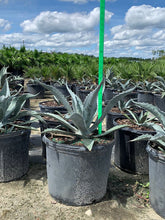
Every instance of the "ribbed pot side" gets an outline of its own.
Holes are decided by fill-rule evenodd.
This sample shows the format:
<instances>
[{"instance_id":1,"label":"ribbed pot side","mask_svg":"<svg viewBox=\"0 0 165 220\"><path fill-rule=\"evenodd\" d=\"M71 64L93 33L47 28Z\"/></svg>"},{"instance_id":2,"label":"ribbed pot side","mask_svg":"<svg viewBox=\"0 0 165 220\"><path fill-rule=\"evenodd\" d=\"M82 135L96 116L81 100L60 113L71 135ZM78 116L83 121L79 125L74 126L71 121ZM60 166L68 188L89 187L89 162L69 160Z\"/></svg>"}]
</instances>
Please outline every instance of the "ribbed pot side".
<instances>
[{"instance_id":1,"label":"ribbed pot side","mask_svg":"<svg viewBox=\"0 0 165 220\"><path fill-rule=\"evenodd\" d=\"M90 153L85 147L81 146L73 146L62 144L58 144L51 141L44 136L44 139L46 143L47 167L48 182L49 194L53 197L58 201L68 205L74 205L76 206L85 205L100 201L104 196L106 192L108 176L109 175L110 161L113 143L112 141L110 144L98 146L98 145L93 148Z\"/></svg>"}]
</instances>

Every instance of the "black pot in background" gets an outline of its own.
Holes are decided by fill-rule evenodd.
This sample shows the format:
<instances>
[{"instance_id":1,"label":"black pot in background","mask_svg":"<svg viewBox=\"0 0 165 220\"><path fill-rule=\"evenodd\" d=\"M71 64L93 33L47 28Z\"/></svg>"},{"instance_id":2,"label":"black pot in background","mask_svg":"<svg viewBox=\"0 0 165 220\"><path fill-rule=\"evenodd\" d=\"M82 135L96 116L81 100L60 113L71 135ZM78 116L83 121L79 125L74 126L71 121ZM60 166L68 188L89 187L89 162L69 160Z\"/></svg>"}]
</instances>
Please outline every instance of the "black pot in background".
<instances>
[{"instance_id":1,"label":"black pot in background","mask_svg":"<svg viewBox=\"0 0 165 220\"><path fill-rule=\"evenodd\" d=\"M76 92L78 96L81 100L83 102L88 94L92 91L90 90L86 90L80 87L80 88L77 89L77 92Z\"/></svg>"},{"instance_id":2,"label":"black pot in background","mask_svg":"<svg viewBox=\"0 0 165 220\"><path fill-rule=\"evenodd\" d=\"M165 111L165 97L162 98L160 94L154 94L154 100L155 104L160 110Z\"/></svg>"},{"instance_id":3,"label":"black pot in background","mask_svg":"<svg viewBox=\"0 0 165 220\"><path fill-rule=\"evenodd\" d=\"M54 84L55 89L56 88L66 97L70 96L70 95L66 87L66 85L58 85ZM69 87L70 87L70 86L69 85Z\"/></svg>"},{"instance_id":4,"label":"black pot in background","mask_svg":"<svg viewBox=\"0 0 165 220\"><path fill-rule=\"evenodd\" d=\"M13 90L15 90L20 91L18 90L24 91L24 80L15 80L13 81L9 81L9 87Z\"/></svg>"},{"instance_id":5,"label":"black pot in background","mask_svg":"<svg viewBox=\"0 0 165 220\"><path fill-rule=\"evenodd\" d=\"M21 76L22 78L23 74L23 69L22 68L18 69L14 68L9 66L8 71L9 72L15 76Z\"/></svg>"},{"instance_id":6,"label":"black pot in background","mask_svg":"<svg viewBox=\"0 0 165 220\"><path fill-rule=\"evenodd\" d=\"M147 151L149 155L149 180L150 184L149 188L150 192L149 197L151 205L156 212L162 217L165 218L165 154L163 153L161 153L154 149L149 145L147 147Z\"/></svg>"},{"instance_id":7,"label":"black pot in background","mask_svg":"<svg viewBox=\"0 0 165 220\"><path fill-rule=\"evenodd\" d=\"M27 83L27 92L32 93L30 94L37 95L33 98L40 99L44 98L45 90L41 85L37 84L35 84Z\"/></svg>"},{"instance_id":8,"label":"black pot in background","mask_svg":"<svg viewBox=\"0 0 165 220\"><path fill-rule=\"evenodd\" d=\"M76 95L77 89L77 85L73 83L72 85L71 83L71 89Z\"/></svg>"},{"instance_id":9,"label":"black pot in background","mask_svg":"<svg viewBox=\"0 0 165 220\"><path fill-rule=\"evenodd\" d=\"M58 144L51 141L44 135L44 140L46 144L47 165L48 185L50 195L58 201L68 205L77 205L75 206L85 205L100 201L104 196L106 192L110 165L110 161L113 143L105 145L95 145L92 151L88 151L85 147L81 146L73 146L66 144Z\"/></svg>"},{"instance_id":10,"label":"black pot in background","mask_svg":"<svg viewBox=\"0 0 165 220\"><path fill-rule=\"evenodd\" d=\"M107 130L113 127L114 125L114 121L118 118L127 118L120 112L115 112L109 111L106 116L106 128ZM132 117L130 113L129 115L128 111L126 114L130 117ZM136 110L136 112L139 116L140 112L141 111L137 112Z\"/></svg>"},{"instance_id":11,"label":"black pot in background","mask_svg":"<svg viewBox=\"0 0 165 220\"><path fill-rule=\"evenodd\" d=\"M41 132L48 128L54 128L58 126L60 124L58 123L60 122L56 121L45 120L46 123L39 122L40 128L40 130ZM41 133L41 137L42 151L42 156L45 160L46 158L46 145L43 141L42 139L44 135L45 134Z\"/></svg>"},{"instance_id":12,"label":"black pot in background","mask_svg":"<svg viewBox=\"0 0 165 220\"><path fill-rule=\"evenodd\" d=\"M103 97L103 99L105 102L111 100L113 98L115 90L113 90L110 88L106 87L104 90Z\"/></svg>"},{"instance_id":13,"label":"black pot in background","mask_svg":"<svg viewBox=\"0 0 165 220\"><path fill-rule=\"evenodd\" d=\"M46 112L55 113L57 111L61 113L62 114L68 113L67 112L67 111L65 107L61 106L50 106L45 104L51 101L43 101L45 102L40 102L39 105L41 113L42 112Z\"/></svg>"},{"instance_id":14,"label":"black pot in background","mask_svg":"<svg viewBox=\"0 0 165 220\"><path fill-rule=\"evenodd\" d=\"M39 102L40 111L43 112L55 113L57 111L61 113L62 114L66 114L67 112L67 110L62 106L54 106L44 105L50 101ZM41 122L40 123L40 128L41 132L46 129L49 128L54 128L60 124L58 121L45 120L46 122L46 124L45 124ZM42 140L43 134L41 134L42 148L42 154L43 158L47 159L46 158L46 146L44 142Z\"/></svg>"},{"instance_id":15,"label":"black pot in background","mask_svg":"<svg viewBox=\"0 0 165 220\"><path fill-rule=\"evenodd\" d=\"M138 95L138 93L137 92L133 92L129 94L123 98L121 100L126 102L130 100L131 99L137 99ZM114 96L119 94L122 92L114 92Z\"/></svg>"},{"instance_id":16,"label":"black pot in background","mask_svg":"<svg viewBox=\"0 0 165 220\"><path fill-rule=\"evenodd\" d=\"M107 130L113 127L114 125L114 120L118 118L125 118L125 116L121 113L113 112L109 111L106 116L106 130Z\"/></svg>"},{"instance_id":17,"label":"black pot in background","mask_svg":"<svg viewBox=\"0 0 165 220\"><path fill-rule=\"evenodd\" d=\"M29 143L30 131L28 130L23 130L21 131L13 132L9 134L6 134L0 135L0 182L6 182L17 179L21 177L27 173L29 166L29 157L28 153L29 147Z\"/></svg>"},{"instance_id":18,"label":"black pot in background","mask_svg":"<svg viewBox=\"0 0 165 220\"><path fill-rule=\"evenodd\" d=\"M118 130L114 132L115 141L115 145L114 162L116 166L125 171L128 172L135 174L147 174L149 173L148 162L148 155L146 151L147 143L147 141L143 140L144 141L139 141L131 142L133 139L143 134L151 133L155 133L152 131L145 131L137 130L130 128L126 127ZM116 125L118 123L114 122L115 126Z\"/></svg>"},{"instance_id":19,"label":"black pot in background","mask_svg":"<svg viewBox=\"0 0 165 220\"><path fill-rule=\"evenodd\" d=\"M139 91L138 90L137 100L138 102L142 102L149 103L154 105L154 96L151 92Z\"/></svg>"}]
</instances>

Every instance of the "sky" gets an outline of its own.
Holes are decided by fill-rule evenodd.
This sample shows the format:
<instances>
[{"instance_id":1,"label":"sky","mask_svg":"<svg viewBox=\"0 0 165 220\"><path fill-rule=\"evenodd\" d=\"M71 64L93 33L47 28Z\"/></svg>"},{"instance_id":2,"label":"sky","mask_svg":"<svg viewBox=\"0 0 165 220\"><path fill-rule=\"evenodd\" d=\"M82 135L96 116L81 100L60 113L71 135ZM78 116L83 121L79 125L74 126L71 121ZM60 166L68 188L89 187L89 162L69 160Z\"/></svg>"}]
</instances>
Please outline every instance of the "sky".
<instances>
[{"instance_id":1,"label":"sky","mask_svg":"<svg viewBox=\"0 0 165 220\"><path fill-rule=\"evenodd\" d=\"M99 0L0 0L0 49L3 45L8 46L13 46L17 48L24 44L27 49L36 49L44 51L49 51L86 54L89 55L99 56L99 46L100 2ZM105 0L105 19L104 52L104 56L109 57L130 57L149 58L153 57L152 50L165 50L165 0Z\"/></svg>"}]
</instances>

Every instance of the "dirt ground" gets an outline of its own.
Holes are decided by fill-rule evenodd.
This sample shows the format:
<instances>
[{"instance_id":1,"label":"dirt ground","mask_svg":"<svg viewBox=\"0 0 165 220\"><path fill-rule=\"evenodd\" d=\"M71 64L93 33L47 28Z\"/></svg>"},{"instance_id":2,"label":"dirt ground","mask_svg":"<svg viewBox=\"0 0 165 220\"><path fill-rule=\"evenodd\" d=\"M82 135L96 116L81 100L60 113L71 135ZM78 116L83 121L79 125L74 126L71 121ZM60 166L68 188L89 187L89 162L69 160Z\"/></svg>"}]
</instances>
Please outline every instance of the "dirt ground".
<instances>
[{"instance_id":1,"label":"dirt ground","mask_svg":"<svg viewBox=\"0 0 165 220\"><path fill-rule=\"evenodd\" d=\"M39 132L32 132L31 137L31 142L29 155L30 161L29 172L25 176L18 180L7 183L0 183L0 220L43 220L116 220L161 220L162 218L158 216L150 206L147 195L148 189L144 186L148 181L148 176L133 175L122 171L115 167L112 162L108 183L107 192L103 200L99 203L81 207L66 206L57 202L49 195L47 181L45 161L41 158L41 141ZM38 109L38 102L42 100L32 100L31 103L33 109Z\"/></svg>"}]
</instances>

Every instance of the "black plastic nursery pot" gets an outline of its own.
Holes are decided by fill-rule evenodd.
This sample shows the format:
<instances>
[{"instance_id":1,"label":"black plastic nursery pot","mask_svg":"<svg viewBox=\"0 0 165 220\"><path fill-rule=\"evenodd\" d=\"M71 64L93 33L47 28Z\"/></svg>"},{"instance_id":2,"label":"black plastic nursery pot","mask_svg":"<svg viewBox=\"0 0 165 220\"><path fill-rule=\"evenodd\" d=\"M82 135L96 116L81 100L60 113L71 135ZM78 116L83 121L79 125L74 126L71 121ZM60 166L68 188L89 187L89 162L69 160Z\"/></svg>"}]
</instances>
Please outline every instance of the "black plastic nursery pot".
<instances>
[{"instance_id":1,"label":"black plastic nursery pot","mask_svg":"<svg viewBox=\"0 0 165 220\"><path fill-rule=\"evenodd\" d=\"M149 172L148 157L146 150L147 145L147 141L143 140L144 141L139 141L131 142L133 139L143 134L152 133L154 132L150 131L146 131L136 130L131 128L125 127L115 131L114 138L115 136L115 144L114 161L115 165L122 170L130 173L137 174L148 174ZM116 121L115 124L117 124Z\"/></svg>"},{"instance_id":2,"label":"black plastic nursery pot","mask_svg":"<svg viewBox=\"0 0 165 220\"><path fill-rule=\"evenodd\" d=\"M113 90L110 88L106 87L104 90L103 97L104 101L108 101L113 98L115 90Z\"/></svg>"},{"instance_id":3,"label":"black plastic nursery pot","mask_svg":"<svg viewBox=\"0 0 165 220\"><path fill-rule=\"evenodd\" d=\"M149 180L150 184L149 191L150 189L149 197L152 208L162 217L165 218L165 154L162 153L154 149L149 145L147 147L147 151L149 155Z\"/></svg>"},{"instance_id":4,"label":"black plastic nursery pot","mask_svg":"<svg viewBox=\"0 0 165 220\"><path fill-rule=\"evenodd\" d=\"M27 92L32 93L30 94L37 95L33 98L40 99L44 98L45 90L41 85L37 84L33 84L27 83Z\"/></svg>"},{"instance_id":5,"label":"black plastic nursery pot","mask_svg":"<svg viewBox=\"0 0 165 220\"><path fill-rule=\"evenodd\" d=\"M130 100L131 99L137 99L138 95L138 93L137 92L133 92L129 94L128 95L121 99L121 101L126 101L126 102ZM114 95L117 95L121 93L123 91L119 92L114 92Z\"/></svg>"},{"instance_id":6,"label":"black plastic nursery pot","mask_svg":"<svg viewBox=\"0 0 165 220\"><path fill-rule=\"evenodd\" d=\"M142 102L149 103L154 105L154 96L151 92L139 91L138 90L137 100L138 102Z\"/></svg>"},{"instance_id":7,"label":"black plastic nursery pot","mask_svg":"<svg viewBox=\"0 0 165 220\"><path fill-rule=\"evenodd\" d=\"M113 143L113 142L106 145L95 145L90 153L84 146L73 146L66 144L62 144L56 143L50 140L44 135L44 140L46 144L47 166L48 186L50 195L58 201L65 204L77 206L90 204L96 202L100 201L104 196L106 192L108 178L110 165L110 161Z\"/></svg>"},{"instance_id":8,"label":"black plastic nursery pot","mask_svg":"<svg viewBox=\"0 0 165 220\"><path fill-rule=\"evenodd\" d=\"M41 102L39 103L40 111L43 112L55 113L57 111L61 113L62 114L68 113L67 112L66 108L63 107L65 106L54 106L56 105L52 106L51 104L51 107L48 103L51 101L43 101L45 102ZM53 103L53 100L52 101Z\"/></svg>"},{"instance_id":9,"label":"black plastic nursery pot","mask_svg":"<svg viewBox=\"0 0 165 220\"><path fill-rule=\"evenodd\" d=\"M42 121L39 122L40 128L40 130L41 132L48 128L54 128L58 126L59 125L60 125L59 121L54 121L46 120L45 118L45 122L47 123L40 122ZM42 139L44 135L45 134L41 133L41 137L42 151L42 156L45 160L46 158L46 145L44 141Z\"/></svg>"},{"instance_id":10,"label":"black plastic nursery pot","mask_svg":"<svg viewBox=\"0 0 165 220\"><path fill-rule=\"evenodd\" d=\"M66 108L63 107L65 106L49 106L48 103L49 102L51 101L43 101L45 102L41 102L39 103L40 111L43 112L47 112L51 113L60 112L62 114L66 114L67 112ZM59 125L60 125L59 121L45 120L46 123L44 123L40 122L40 128L41 132L48 128L54 128L58 126ZM42 141L41 140L42 146L42 156L45 160L46 158L46 144ZM43 135L42 133L41 135L41 139L42 139Z\"/></svg>"},{"instance_id":11,"label":"black plastic nursery pot","mask_svg":"<svg viewBox=\"0 0 165 220\"><path fill-rule=\"evenodd\" d=\"M154 94L154 100L155 104L160 110L165 111L165 97L162 98L160 94Z\"/></svg>"},{"instance_id":12,"label":"black plastic nursery pot","mask_svg":"<svg viewBox=\"0 0 165 220\"><path fill-rule=\"evenodd\" d=\"M29 165L29 155L28 157L29 144L30 130L23 130L21 131L13 132L9 134L6 134L0 135L0 182L6 182L17 179L21 177L27 173Z\"/></svg>"},{"instance_id":13,"label":"black plastic nursery pot","mask_svg":"<svg viewBox=\"0 0 165 220\"><path fill-rule=\"evenodd\" d=\"M67 89L66 86L67 85L54 85L54 87L58 89L63 95L67 97L68 96L70 96L70 94ZM69 87L70 87L70 86L69 85Z\"/></svg>"},{"instance_id":14,"label":"black plastic nursery pot","mask_svg":"<svg viewBox=\"0 0 165 220\"><path fill-rule=\"evenodd\" d=\"M106 128L107 130L113 127L114 125L114 121L119 118L122 118L120 119L125 118L126 118L124 114L123 112L123 114L120 112L109 111L106 116ZM131 116L131 114L127 113L126 113L130 118ZM140 112L137 112L138 115Z\"/></svg>"},{"instance_id":15,"label":"black plastic nursery pot","mask_svg":"<svg viewBox=\"0 0 165 220\"><path fill-rule=\"evenodd\" d=\"M14 80L16 81L12 81L10 82L9 80L9 86L11 89L19 91L21 89L22 92L24 89L24 80Z\"/></svg>"},{"instance_id":16,"label":"black plastic nursery pot","mask_svg":"<svg viewBox=\"0 0 165 220\"><path fill-rule=\"evenodd\" d=\"M85 90L84 88L84 90L80 88L77 90L77 94L82 101L83 102L88 94L93 90Z\"/></svg>"},{"instance_id":17,"label":"black plastic nursery pot","mask_svg":"<svg viewBox=\"0 0 165 220\"><path fill-rule=\"evenodd\" d=\"M107 130L113 127L114 125L114 120L118 118L125 118L125 116L121 113L120 113L109 111L106 116L106 130Z\"/></svg>"}]
</instances>

